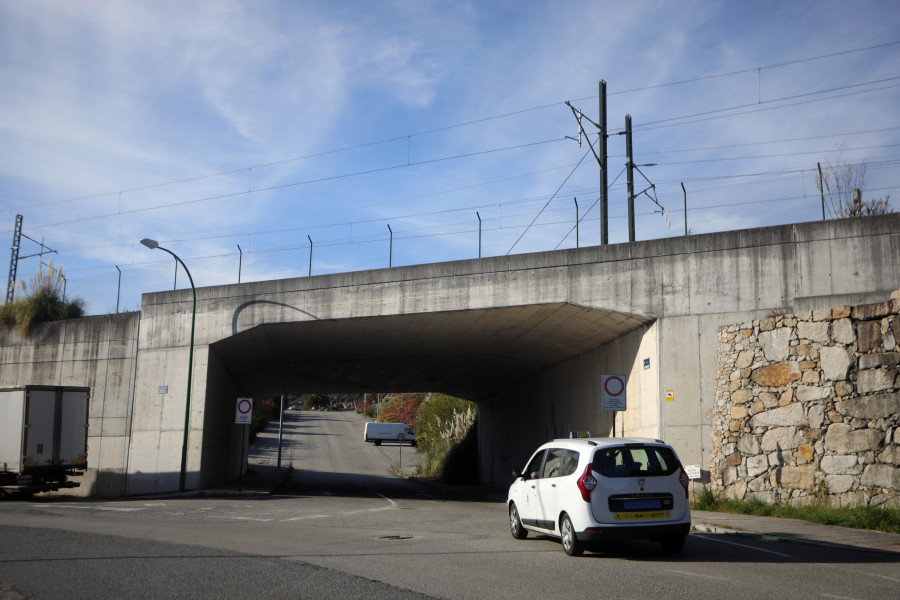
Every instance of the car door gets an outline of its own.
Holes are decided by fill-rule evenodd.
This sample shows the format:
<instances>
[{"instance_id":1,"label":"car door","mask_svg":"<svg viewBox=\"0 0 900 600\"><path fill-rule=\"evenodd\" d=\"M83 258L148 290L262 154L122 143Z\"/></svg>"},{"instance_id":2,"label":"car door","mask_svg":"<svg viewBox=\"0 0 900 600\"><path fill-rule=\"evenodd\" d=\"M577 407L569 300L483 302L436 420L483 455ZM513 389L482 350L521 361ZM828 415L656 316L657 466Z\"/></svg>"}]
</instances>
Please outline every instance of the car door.
<instances>
[{"instance_id":1,"label":"car door","mask_svg":"<svg viewBox=\"0 0 900 600\"><path fill-rule=\"evenodd\" d=\"M538 527L551 531L556 531L558 510L559 486L566 462L567 450L562 448L549 448L541 472L541 476L535 482L535 490L539 514L536 518Z\"/></svg>"},{"instance_id":2,"label":"car door","mask_svg":"<svg viewBox=\"0 0 900 600\"><path fill-rule=\"evenodd\" d=\"M522 474L522 479L517 482L517 493L514 499L522 524L533 527L538 526L538 521L541 517L541 512L538 504L537 491L537 484L540 479L543 463L547 451L543 448L532 457Z\"/></svg>"}]
</instances>

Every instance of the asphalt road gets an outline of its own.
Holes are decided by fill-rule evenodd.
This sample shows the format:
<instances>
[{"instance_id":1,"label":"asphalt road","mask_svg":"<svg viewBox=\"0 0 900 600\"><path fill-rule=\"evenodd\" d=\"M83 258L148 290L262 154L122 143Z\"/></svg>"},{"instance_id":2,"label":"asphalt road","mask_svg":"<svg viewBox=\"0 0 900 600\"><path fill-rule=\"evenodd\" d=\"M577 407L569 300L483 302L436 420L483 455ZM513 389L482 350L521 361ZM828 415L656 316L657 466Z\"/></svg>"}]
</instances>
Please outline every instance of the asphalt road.
<instances>
[{"instance_id":1,"label":"asphalt road","mask_svg":"<svg viewBox=\"0 0 900 600\"><path fill-rule=\"evenodd\" d=\"M29 598L315 598L597 598L892 598L900 587L900 556L705 534L691 534L685 550L677 556L663 555L657 545L642 541L619 544L577 559L565 556L556 540L532 536L520 541L509 536L504 503L463 499L392 476L388 467L399 462L397 446L376 447L362 442L362 418L354 414L295 412L286 421L284 461L293 463L296 475L281 495L248 497L138 498L115 501L64 501L0 502L0 581ZM404 446L404 465L417 456Z\"/></svg>"}]
</instances>

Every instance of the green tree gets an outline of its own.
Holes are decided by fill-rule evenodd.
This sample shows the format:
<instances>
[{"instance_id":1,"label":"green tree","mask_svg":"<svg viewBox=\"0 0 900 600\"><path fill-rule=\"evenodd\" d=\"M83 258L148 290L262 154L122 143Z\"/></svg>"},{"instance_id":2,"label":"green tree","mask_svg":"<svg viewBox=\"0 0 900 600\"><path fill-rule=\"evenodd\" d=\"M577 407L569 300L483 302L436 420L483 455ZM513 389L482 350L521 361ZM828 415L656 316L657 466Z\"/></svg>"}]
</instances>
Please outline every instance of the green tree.
<instances>
[{"instance_id":1,"label":"green tree","mask_svg":"<svg viewBox=\"0 0 900 600\"><path fill-rule=\"evenodd\" d=\"M328 410L331 404L331 398L325 394L310 394L303 397L302 404L304 410Z\"/></svg>"},{"instance_id":2,"label":"green tree","mask_svg":"<svg viewBox=\"0 0 900 600\"><path fill-rule=\"evenodd\" d=\"M84 317L84 301L80 299L64 300L62 292L65 280L61 269L54 269L51 261L46 268L31 276L28 284L23 280L19 281L23 295L22 299L0 306L0 325L17 327L23 336L27 336L34 325L38 323Z\"/></svg>"}]
</instances>

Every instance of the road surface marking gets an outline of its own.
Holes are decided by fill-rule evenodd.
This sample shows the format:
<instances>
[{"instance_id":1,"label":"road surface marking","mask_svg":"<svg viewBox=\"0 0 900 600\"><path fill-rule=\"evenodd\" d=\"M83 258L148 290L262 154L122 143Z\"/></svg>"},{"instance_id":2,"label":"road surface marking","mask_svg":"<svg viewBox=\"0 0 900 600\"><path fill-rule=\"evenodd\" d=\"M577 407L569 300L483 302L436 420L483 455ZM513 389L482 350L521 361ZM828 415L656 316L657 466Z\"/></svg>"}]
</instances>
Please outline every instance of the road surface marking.
<instances>
[{"instance_id":1,"label":"road surface marking","mask_svg":"<svg viewBox=\"0 0 900 600\"><path fill-rule=\"evenodd\" d=\"M777 552L756 547L750 545L746 545L734 542L693 534L694 535L699 538L717 542L736 546L771 554L782 557L793 558L791 555Z\"/></svg>"},{"instance_id":2,"label":"road surface marking","mask_svg":"<svg viewBox=\"0 0 900 600\"><path fill-rule=\"evenodd\" d=\"M679 574L691 576L696 577L700 577L719 580L730 581L730 578L701 574L683 571L673 570L668 570L669 572Z\"/></svg>"},{"instance_id":3,"label":"road surface marking","mask_svg":"<svg viewBox=\"0 0 900 600\"><path fill-rule=\"evenodd\" d=\"M331 514L320 514L295 517L284 519L281 521L291 521L337 517L356 514L382 512L382 511L393 510L397 508L397 504L392 500L381 494L377 495L387 501L389 505L377 508L352 510Z\"/></svg>"}]
</instances>

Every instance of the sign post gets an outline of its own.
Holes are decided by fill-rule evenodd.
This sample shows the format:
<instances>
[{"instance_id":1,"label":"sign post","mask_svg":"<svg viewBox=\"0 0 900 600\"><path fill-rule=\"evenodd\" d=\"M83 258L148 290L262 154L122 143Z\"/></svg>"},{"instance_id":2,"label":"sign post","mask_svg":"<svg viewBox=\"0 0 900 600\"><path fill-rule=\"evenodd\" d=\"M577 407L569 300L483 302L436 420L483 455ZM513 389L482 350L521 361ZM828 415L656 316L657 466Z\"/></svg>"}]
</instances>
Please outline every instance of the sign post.
<instances>
[{"instance_id":1,"label":"sign post","mask_svg":"<svg viewBox=\"0 0 900 600\"><path fill-rule=\"evenodd\" d=\"M601 374L602 396L602 409L606 411L615 411L613 412L625 411L627 407L626 394L626 383L627 377L624 375L609 375ZM613 438L616 434L615 423L615 414L613 420Z\"/></svg>"},{"instance_id":2,"label":"sign post","mask_svg":"<svg viewBox=\"0 0 900 600\"><path fill-rule=\"evenodd\" d=\"M239 492L242 492L242 482L245 464L246 441L247 437L247 429L252 421L253 398L237 398L236 409L236 416L235 423L241 425L245 425L242 437L242 448L241 463L239 475Z\"/></svg>"}]
</instances>

